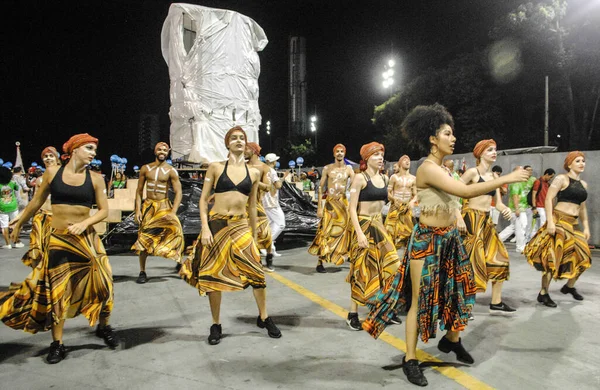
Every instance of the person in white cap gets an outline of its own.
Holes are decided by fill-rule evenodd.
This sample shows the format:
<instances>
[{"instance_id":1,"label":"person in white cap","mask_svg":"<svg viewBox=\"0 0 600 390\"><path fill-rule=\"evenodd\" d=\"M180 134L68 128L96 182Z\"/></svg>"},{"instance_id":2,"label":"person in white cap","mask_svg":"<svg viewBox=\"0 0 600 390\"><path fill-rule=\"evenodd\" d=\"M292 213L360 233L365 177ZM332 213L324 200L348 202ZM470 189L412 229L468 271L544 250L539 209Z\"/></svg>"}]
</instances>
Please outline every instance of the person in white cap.
<instances>
[{"instance_id":1,"label":"person in white cap","mask_svg":"<svg viewBox=\"0 0 600 390\"><path fill-rule=\"evenodd\" d=\"M265 212L270 222L272 237L272 252L275 257L282 256L276 252L274 243L285 227L285 215L279 203L278 191L283 186L283 181L289 172L285 173L282 179L279 178L277 173L275 170L276 162L281 158L274 153L269 153L265 156L265 160L270 169L269 175L271 183L271 189L263 195L263 203L265 210Z\"/></svg>"}]
</instances>

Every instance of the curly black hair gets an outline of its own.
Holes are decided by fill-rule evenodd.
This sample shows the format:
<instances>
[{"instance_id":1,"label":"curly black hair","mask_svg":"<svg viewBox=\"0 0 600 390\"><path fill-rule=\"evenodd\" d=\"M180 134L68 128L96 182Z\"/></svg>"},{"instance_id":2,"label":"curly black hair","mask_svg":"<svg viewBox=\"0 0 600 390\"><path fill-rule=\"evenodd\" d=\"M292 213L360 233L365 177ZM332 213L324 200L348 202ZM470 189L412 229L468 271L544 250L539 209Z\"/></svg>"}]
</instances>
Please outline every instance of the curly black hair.
<instances>
[{"instance_id":1,"label":"curly black hair","mask_svg":"<svg viewBox=\"0 0 600 390\"><path fill-rule=\"evenodd\" d=\"M13 174L12 174L11 170L5 167L1 166L0 167L0 184L8 184L12 179Z\"/></svg>"},{"instance_id":2,"label":"curly black hair","mask_svg":"<svg viewBox=\"0 0 600 390\"><path fill-rule=\"evenodd\" d=\"M429 153L431 147L429 139L430 136L436 136L441 126L447 123L454 131L454 121L452 116L443 105L437 103L427 106L423 105L415 106L401 124L401 131L411 145L418 147L421 152Z\"/></svg>"}]
</instances>

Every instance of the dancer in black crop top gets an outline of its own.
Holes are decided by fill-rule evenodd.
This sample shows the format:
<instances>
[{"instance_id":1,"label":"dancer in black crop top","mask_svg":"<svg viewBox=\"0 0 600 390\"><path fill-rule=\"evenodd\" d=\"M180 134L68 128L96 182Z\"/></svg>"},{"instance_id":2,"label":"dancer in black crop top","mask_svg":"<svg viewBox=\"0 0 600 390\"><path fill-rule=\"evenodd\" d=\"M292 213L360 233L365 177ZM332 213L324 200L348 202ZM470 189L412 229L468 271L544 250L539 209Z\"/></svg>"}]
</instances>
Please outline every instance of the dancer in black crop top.
<instances>
[{"instance_id":1,"label":"dancer in black crop top","mask_svg":"<svg viewBox=\"0 0 600 390\"><path fill-rule=\"evenodd\" d=\"M234 184L228 176L227 171L229 161L227 161L224 168L222 173L219 177L214 188L214 193L223 193L232 191L236 191L241 193L244 195L249 196L251 192L252 188L252 180L249 173L247 165L244 164L246 171L246 175L244 179L240 182L238 184Z\"/></svg>"},{"instance_id":2,"label":"dancer in black crop top","mask_svg":"<svg viewBox=\"0 0 600 390\"><path fill-rule=\"evenodd\" d=\"M384 159L384 146L376 142L363 145L360 151L362 174L356 174L351 184L349 211L355 234L350 244L350 270L347 280L350 284L351 294L350 308L347 320L348 327L353 330L362 330L357 313L358 305L366 305L385 284L388 278L394 275L399 265L399 259L394 242L383 222L381 212L387 200L387 178L379 173L383 167ZM401 323L399 318L394 316L392 320L396 324Z\"/></svg>"},{"instance_id":3,"label":"dancer in black crop top","mask_svg":"<svg viewBox=\"0 0 600 390\"><path fill-rule=\"evenodd\" d=\"M587 210L585 201L587 197L587 184L579 178L585 168L585 155L581 152L575 151L569 153L565 159L564 167L569 173L559 175L553 180L548 190L545 201L545 209L547 217L546 223L531 240L526 247L524 253L528 260L537 270L542 271L541 290L537 297L537 301L548 307L558 306L550 297L548 290L551 279L567 279L567 283L559 290L564 294L571 294L575 300L584 300L583 296L575 289L575 283L584 271L591 266L591 254L588 244L590 233ZM554 197L558 201L554 207ZM576 229L577 224L582 230Z\"/></svg>"},{"instance_id":4,"label":"dancer in black crop top","mask_svg":"<svg viewBox=\"0 0 600 390\"><path fill-rule=\"evenodd\" d=\"M15 225L13 234L18 236L23 221L27 221L43 204L51 194L52 212L51 229L43 246L46 252L41 261L21 285L7 293L0 293L0 299L3 303L0 313L0 320L12 328L26 330L32 333L51 330L53 340L46 359L49 364L59 363L65 356L66 351L62 341L64 320L83 313L92 327L99 320L95 333L112 349L120 345L109 323L114 297L111 267L103 245L93 226L107 217L108 211L104 179L99 175L90 173L86 168L96 155L97 139L87 134L79 134L72 137L62 147L69 160L64 167L50 166L45 172L40 186L35 195ZM91 216L88 210L81 207L90 208L95 203L98 207L97 212ZM39 287L31 291L31 285ZM77 185L67 183L83 183ZM49 280L53 283L43 283Z\"/></svg>"},{"instance_id":5,"label":"dancer in black crop top","mask_svg":"<svg viewBox=\"0 0 600 390\"><path fill-rule=\"evenodd\" d=\"M220 306L222 292L240 291L252 286L255 300L259 309L259 315L256 323L259 328L266 328L269 338L280 338L282 334L268 314L266 304L266 282L258 248L256 243L257 193L260 175L257 170L247 168L244 157L247 141L245 130L240 127L234 127L228 131L225 137L225 145L228 150L228 158L225 164L219 162L211 164L206 173L199 206L201 222L200 240L194 249L194 254L187 259L182 266L180 274L187 283L198 289L201 295L208 294L212 318L212 324L207 342L211 345L219 344L222 337L222 327L220 323ZM214 204L209 214L208 201L212 191L220 195L214 197ZM245 171L245 177L237 184L233 183L229 175L240 178ZM244 193L248 198L238 196L235 192Z\"/></svg>"}]
</instances>

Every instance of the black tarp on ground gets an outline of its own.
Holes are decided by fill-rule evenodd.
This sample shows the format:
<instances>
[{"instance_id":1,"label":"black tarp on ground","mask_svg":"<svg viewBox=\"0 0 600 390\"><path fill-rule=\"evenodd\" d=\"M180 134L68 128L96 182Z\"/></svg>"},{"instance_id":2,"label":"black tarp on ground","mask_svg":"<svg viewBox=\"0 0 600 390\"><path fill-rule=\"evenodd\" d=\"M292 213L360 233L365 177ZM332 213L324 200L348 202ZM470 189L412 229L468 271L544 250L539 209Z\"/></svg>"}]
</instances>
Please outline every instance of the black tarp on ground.
<instances>
[{"instance_id":1,"label":"black tarp on ground","mask_svg":"<svg viewBox=\"0 0 600 390\"><path fill-rule=\"evenodd\" d=\"M289 183L285 181L279 193L281 207L285 214L286 224L284 234L290 232L308 234L315 234L319 220L316 215L316 206L311 201L310 197ZM186 238L186 243L190 243L198 236L201 226L199 211L199 201L202 190L202 182L195 180L185 179L181 179L183 194L181 204L177 213L182 225L184 234ZM137 237L138 226L134 220L134 212L112 228L103 240L108 248L113 247L127 247L133 245ZM174 195L171 190L169 195L172 200Z\"/></svg>"}]
</instances>

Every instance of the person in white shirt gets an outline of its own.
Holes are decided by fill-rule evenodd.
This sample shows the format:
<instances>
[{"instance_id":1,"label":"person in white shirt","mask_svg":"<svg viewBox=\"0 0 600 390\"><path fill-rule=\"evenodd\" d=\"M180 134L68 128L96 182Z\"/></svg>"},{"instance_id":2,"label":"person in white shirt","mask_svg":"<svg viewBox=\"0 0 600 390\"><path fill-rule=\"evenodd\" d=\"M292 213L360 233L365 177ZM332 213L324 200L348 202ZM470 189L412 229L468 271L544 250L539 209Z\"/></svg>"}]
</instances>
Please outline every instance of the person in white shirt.
<instances>
[{"instance_id":1,"label":"person in white shirt","mask_svg":"<svg viewBox=\"0 0 600 390\"><path fill-rule=\"evenodd\" d=\"M278 193L283 184L283 180L289 175L289 171L285 173L283 178L281 180L274 168L280 157L273 153L269 153L265 156L265 160L270 169L269 176L271 183L271 189L264 194L262 199L265 212L269 220L272 237L272 252L275 257L282 256L275 250L275 242L277 238L285 228L285 215L279 203L279 198Z\"/></svg>"}]
</instances>

